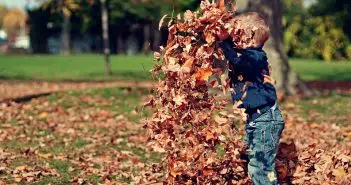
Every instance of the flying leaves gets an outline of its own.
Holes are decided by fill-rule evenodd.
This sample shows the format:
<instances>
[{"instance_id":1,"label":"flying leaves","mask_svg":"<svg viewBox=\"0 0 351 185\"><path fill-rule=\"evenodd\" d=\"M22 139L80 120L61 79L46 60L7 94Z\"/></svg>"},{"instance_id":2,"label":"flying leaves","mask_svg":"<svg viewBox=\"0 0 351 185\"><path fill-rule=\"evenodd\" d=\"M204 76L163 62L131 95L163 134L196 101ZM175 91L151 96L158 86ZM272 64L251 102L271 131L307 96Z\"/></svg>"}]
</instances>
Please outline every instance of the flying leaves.
<instances>
[{"instance_id":1,"label":"flying leaves","mask_svg":"<svg viewBox=\"0 0 351 185\"><path fill-rule=\"evenodd\" d=\"M156 76L161 76L154 92L154 98L146 104L154 108L154 113L144 126L148 131L150 143L153 149L165 153L162 163L153 165L154 177L144 172L140 184L148 184L158 182L155 176L163 177L164 184L251 184L246 169L247 162L239 157L245 152L240 130L231 124L246 118L244 111L235 107L227 108L230 103L224 92L230 92L226 71L216 66L227 66L223 53L217 43L218 39L230 36L237 47L244 47L251 43L250 37L246 37L242 28L243 22L239 23L234 20L231 13L227 12L222 0L219 4L205 0L200 3L200 10L195 12L185 11L183 18L172 19L168 26L169 35L167 44L160 52L155 54L155 60L161 62L161 66L156 66L153 70ZM345 158L340 159L336 156L319 149L314 144L304 147L299 153L294 145L282 145L276 163L280 182L291 182L297 184L316 184L318 180L333 183L347 180L350 169L349 154L345 154ZM265 78L265 83L275 83L271 78ZM162 26L166 16L159 21ZM230 9L235 11L235 6L230 5ZM277 178L271 174L270 178Z\"/></svg>"},{"instance_id":2,"label":"flying leaves","mask_svg":"<svg viewBox=\"0 0 351 185\"><path fill-rule=\"evenodd\" d=\"M216 67L215 62L225 66L227 65L221 50L217 45L216 30L225 29L223 25L231 20L231 15L219 9L217 4L202 0L200 10L196 12L185 11L183 19L177 18L168 28L169 32L167 46L161 49L160 53L155 53L155 61L162 61L162 66L154 68L155 76L162 76L155 90L155 97L146 104L155 107L154 115L145 126L149 131L154 148L165 150L164 166L167 166L167 174L165 178L168 184L185 184L195 181L199 184L212 184L216 182L223 184L228 181L236 184L249 182L248 178L244 171L245 165L239 158L242 151L242 145L239 134L231 125L233 119L240 119L240 116L218 115L218 111L222 112L228 102L226 98L218 99L215 94L210 93L211 89L220 89L219 94L228 90L226 83L225 71ZM214 74L220 76L217 83L207 83ZM160 25L164 24L165 15L160 21ZM144 182L147 184L148 180L144 178Z\"/></svg>"}]
</instances>

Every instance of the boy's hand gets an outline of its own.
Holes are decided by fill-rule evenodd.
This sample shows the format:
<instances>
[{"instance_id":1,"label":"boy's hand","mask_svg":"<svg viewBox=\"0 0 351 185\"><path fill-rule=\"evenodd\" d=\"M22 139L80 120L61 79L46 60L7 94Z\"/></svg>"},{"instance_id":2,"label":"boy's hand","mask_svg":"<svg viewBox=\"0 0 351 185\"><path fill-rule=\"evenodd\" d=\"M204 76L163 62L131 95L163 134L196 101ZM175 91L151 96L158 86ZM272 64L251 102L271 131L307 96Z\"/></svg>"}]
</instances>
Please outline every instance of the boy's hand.
<instances>
[{"instance_id":1,"label":"boy's hand","mask_svg":"<svg viewBox=\"0 0 351 185\"><path fill-rule=\"evenodd\" d=\"M264 75L264 83L268 83L274 85L275 85L276 82L275 81L273 78L267 75Z\"/></svg>"},{"instance_id":2,"label":"boy's hand","mask_svg":"<svg viewBox=\"0 0 351 185\"><path fill-rule=\"evenodd\" d=\"M243 102L239 100L240 101L235 102L234 106L234 110L236 114L237 112L241 117L244 122L248 121L247 120L247 114L245 113L245 109L241 108L238 107L243 103Z\"/></svg>"},{"instance_id":3,"label":"boy's hand","mask_svg":"<svg viewBox=\"0 0 351 185\"><path fill-rule=\"evenodd\" d=\"M236 109L239 109L239 106L243 103L240 99L239 101L236 101L234 105L235 110Z\"/></svg>"}]
</instances>

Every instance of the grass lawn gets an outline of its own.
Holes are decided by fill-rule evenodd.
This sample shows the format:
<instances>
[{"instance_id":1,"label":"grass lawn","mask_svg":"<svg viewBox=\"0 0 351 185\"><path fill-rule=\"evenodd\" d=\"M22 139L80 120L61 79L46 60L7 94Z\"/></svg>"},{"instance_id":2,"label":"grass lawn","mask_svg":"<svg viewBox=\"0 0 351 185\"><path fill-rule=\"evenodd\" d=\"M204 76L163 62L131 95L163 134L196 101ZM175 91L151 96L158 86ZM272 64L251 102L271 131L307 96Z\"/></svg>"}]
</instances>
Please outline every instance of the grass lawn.
<instances>
[{"instance_id":1,"label":"grass lawn","mask_svg":"<svg viewBox=\"0 0 351 185\"><path fill-rule=\"evenodd\" d=\"M41 56L0 56L0 79L11 79L30 80L34 79L47 80L92 80L96 81L103 80L146 80L150 79L150 74L149 69L151 69L153 64L152 57L150 56L111 56L111 65L113 73L113 76L109 77L104 74L104 61L102 55L84 55L62 56Z\"/></svg>"},{"instance_id":2,"label":"grass lawn","mask_svg":"<svg viewBox=\"0 0 351 185\"><path fill-rule=\"evenodd\" d=\"M293 69L300 75L302 79L307 81L322 80L331 80L335 81L346 80L351 80L351 61L347 61L333 62L327 63L327 62L310 59L292 59L291 58L290 63Z\"/></svg>"},{"instance_id":3,"label":"grass lawn","mask_svg":"<svg viewBox=\"0 0 351 185\"><path fill-rule=\"evenodd\" d=\"M111 63L113 76L109 77L104 74L104 69L103 56L99 55L84 55L62 56L0 56L0 79L11 79L30 80L34 79L49 80L92 80L96 81L103 80L147 80L151 79L149 71L152 67L153 63L151 56L111 56ZM291 59L292 68L299 74L300 74L303 80L311 81L312 80L351 80L351 62L337 62L327 63L322 61L307 59Z\"/></svg>"}]
</instances>

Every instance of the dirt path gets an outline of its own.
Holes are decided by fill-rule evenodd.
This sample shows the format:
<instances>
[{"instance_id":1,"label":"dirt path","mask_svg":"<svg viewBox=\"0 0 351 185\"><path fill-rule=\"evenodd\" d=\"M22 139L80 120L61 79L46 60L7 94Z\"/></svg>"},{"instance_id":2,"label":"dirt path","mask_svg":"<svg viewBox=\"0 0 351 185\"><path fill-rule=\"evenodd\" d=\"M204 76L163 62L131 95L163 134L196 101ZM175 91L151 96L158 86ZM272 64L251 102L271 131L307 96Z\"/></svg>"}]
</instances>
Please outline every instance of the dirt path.
<instances>
[{"instance_id":1,"label":"dirt path","mask_svg":"<svg viewBox=\"0 0 351 185\"><path fill-rule=\"evenodd\" d=\"M127 87L134 88L132 87L153 88L153 82L147 81L143 82L137 81L121 81L99 82L56 82L34 81L14 81L0 80L0 101L4 101L14 99L24 99L32 97L37 97L37 96L49 94L55 92L71 90L78 90L96 88L121 87Z\"/></svg>"},{"instance_id":2,"label":"dirt path","mask_svg":"<svg viewBox=\"0 0 351 185\"><path fill-rule=\"evenodd\" d=\"M351 92L351 81L313 81L309 82L306 82L309 87L311 88L320 89L331 90L335 90L343 92Z\"/></svg>"}]
</instances>

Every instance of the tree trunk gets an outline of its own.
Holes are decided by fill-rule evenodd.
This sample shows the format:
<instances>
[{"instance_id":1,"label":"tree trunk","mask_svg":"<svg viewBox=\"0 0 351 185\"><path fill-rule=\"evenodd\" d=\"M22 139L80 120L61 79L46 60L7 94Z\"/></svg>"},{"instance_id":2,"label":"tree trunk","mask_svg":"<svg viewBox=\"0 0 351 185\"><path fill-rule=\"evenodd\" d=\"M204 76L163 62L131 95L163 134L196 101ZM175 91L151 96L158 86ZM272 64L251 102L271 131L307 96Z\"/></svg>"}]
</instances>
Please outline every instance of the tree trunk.
<instances>
[{"instance_id":1,"label":"tree trunk","mask_svg":"<svg viewBox=\"0 0 351 185\"><path fill-rule=\"evenodd\" d=\"M61 54L65 55L69 55L70 53L70 17L64 14L63 10L61 13L63 20L62 24L61 37L61 43L60 50ZM58 3L58 7L62 9L64 6L64 0L58 0L57 3Z\"/></svg>"},{"instance_id":2,"label":"tree trunk","mask_svg":"<svg viewBox=\"0 0 351 185\"><path fill-rule=\"evenodd\" d=\"M148 54L150 53L150 33L151 25L149 24L145 24L143 27L144 40L143 49L143 53Z\"/></svg>"},{"instance_id":3,"label":"tree trunk","mask_svg":"<svg viewBox=\"0 0 351 185\"><path fill-rule=\"evenodd\" d=\"M71 50L70 45L70 17L66 16L63 13L63 19L61 35L61 53L64 55L69 55Z\"/></svg>"},{"instance_id":4,"label":"tree trunk","mask_svg":"<svg viewBox=\"0 0 351 185\"><path fill-rule=\"evenodd\" d=\"M121 32L120 31L117 37L117 53L120 55L124 55L125 53L125 43L123 39L123 36Z\"/></svg>"},{"instance_id":5,"label":"tree trunk","mask_svg":"<svg viewBox=\"0 0 351 185\"><path fill-rule=\"evenodd\" d=\"M102 31L103 35L104 53L105 67L105 71L107 75L112 75L112 74L109 57L110 53L109 42L109 37L108 20L108 12L106 6L106 0L101 0L102 18Z\"/></svg>"},{"instance_id":6,"label":"tree trunk","mask_svg":"<svg viewBox=\"0 0 351 185\"><path fill-rule=\"evenodd\" d=\"M304 84L299 78L297 74L293 72L288 62L288 58L284 50L283 41L283 28L282 24L283 8L281 0L249 0L245 11L253 11L258 13L266 19L270 27L271 33L271 38L267 42L264 49L267 52L269 61L273 69L273 77L277 82L277 90L281 93L285 95L293 95L297 93L297 89L301 90L305 93L310 94L311 92Z\"/></svg>"},{"instance_id":7,"label":"tree trunk","mask_svg":"<svg viewBox=\"0 0 351 185\"><path fill-rule=\"evenodd\" d=\"M161 31L158 30L156 26L153 26L153 42L152 47L154 51L159 51L161 43Z\"/></svg>"},{"instance_id":8,"label":"tree trunk","mask_svg":"<svg viewBox=\"0 0 351 185\"><path fill-rule=\"evenodd\" d=\"M71 52L71 41L70 43L71 37L71 21L70 16L65 15L62 11L62 16L63 20L62 24L61 39L61 54L65 55L69 55ZM58 1L59 4L58 4L61 9L64 5L64 4L63 0Z\"/></svg>"}]
</instances>

